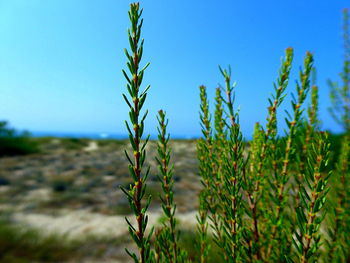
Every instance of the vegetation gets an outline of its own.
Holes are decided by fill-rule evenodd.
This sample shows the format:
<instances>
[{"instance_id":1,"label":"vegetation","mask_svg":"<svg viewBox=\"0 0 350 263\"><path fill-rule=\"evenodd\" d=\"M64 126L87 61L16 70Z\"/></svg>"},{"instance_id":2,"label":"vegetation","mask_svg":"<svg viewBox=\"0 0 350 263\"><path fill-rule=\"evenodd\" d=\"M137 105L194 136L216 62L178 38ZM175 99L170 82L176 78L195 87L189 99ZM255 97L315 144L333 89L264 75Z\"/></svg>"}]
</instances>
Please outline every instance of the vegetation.
<instances>
[{"instance_id":1,"label":"vegetation","mask_svg":"<svg viewBox=\"0 0 350 263\"><path fill-rule=\"evenodd\" d=\"M38 152L38 147L36 143L30 139L29 133L25 132L20 133L14 129L10 128L6 121L0 121L0 156L7 156L22 155L34 153Z\"/></svg>"},{"instance_id":2,"label":"vegetation","mask_svg":"<svg viewBox=\"0 0 350 263\"><path fill-rule=\"evenodd\" d=\"M88 261L101 262L101 258L106 254L111 247L120 245L130 241L127 237L117 239L109 237L88 235L83 237L68 238L67 236L58 234L44 234L37 230L22 226L9 220L3 214L0 219L0 262L13 263L48 262L85 262L87 258ZM112 258L124 260L123 258L116 255Z\"/></svg>"},{"instance_id":3,"label":"vegetation","mask_svg":"<svg viewBox=\"0 0 350 263\"><path fill-rule=\"evenodd\" d=\"M349 91L350 87L350 49L349 30L348 26L349 20L349 14L347 8L344 11L344 26L343 30L344 34L344 48L345 52L344 57L343 71L340 75L341 79L341 83L329 81L330 91L330 96L332 104L330 112L336 122L342 126L344 135L340 143L339 154L335 160L335 165L333 178L332 201L330 217L328 224L328 233L330 238L327 242L327 247L329 250L328 258L329 262L350 262L350 240L349 236L350 226L349 227L350 220L349 199L350 195L349 186L349 179L350 169L349 165L350 147L350 95Z\"/></svg>"},{"instance_id":4,"label":"vegetation","mask_svg":"<svg viewBox=\"0 0 350 263\"><path fill-rule=\"evenodd\" d=\"M146 156L146 152L145 148L147 144L149 137L142 143L141 139L144 129L144 121L147 115L147 110L141 118L141 111L146 98L149 85L145 90L141 92L140 88L145 70L150 63L146 64L140 71L140 62L142 58L143 50L143 38L141 41L141 30L143 22L141 18L142 10L139 9L139 4L131 4L129 15L131 27L128 31L128 35L132 56L126 48L125 53L128 60L127 64L130 74L128 75L123 69L123 73L127 81L127 88L130 100L123 94L124 99L129 107L129 114L131 125L126 121L125 123L129 133L130 142L133 149L133 161L125 150L125 153L129 162L129 170L133 180L133 184L127 189L122 188L128 199L131 208L135 216L137 223L136 229L127 219L129 227L129 231L139 250L140 262L149 262L152 257L150 246L150 239L153 233L145 234L148 220L146 213L151 200L149 195L146 205L142 205L142 200L145 195L147 185L146 180L150 170L149 166L144 175L142 169ZM127 253L138 263L138 258L136 254L127 250Z\"/></svg>"},{"instance_id":5,"label":"vegetation","mask_svg":"<svg viewBox=\"0 0 350 263\"><path fill-rule=\"evenodd\" d=\"M67 241L62 237L54 235L43 237L35 230L25 230L18 226L4 219L0 219L0 262L24 262L44 262L63 261L73 257L75 251L78 247L72 242Z\"/></svg>"},{"instance_id":6,"label":"vegetation","mask_svg":"<svg viewBox=\"0 0 350 263\"><path fill-rule=\"evenodd\" d=\"M127 220L130 234L139 249L137 253L127 252L135 262L213 262L213 254L220 256L223 262L350 262L349 164L350 116L349 94L350 72L350 46L348 32L348 10L344 11L345 62L341 76L342 84L330 83L333 106L330 110L333 117L344 129L345 136L336 140L341 149L336 155L331 156L329 134L321 129L318 117L318 88L314 80L314 58L310 51L306 53L289 111L286 119L287 127L284 136L280 136L277 120L278 109L285 99L293 61L293 48L287 48L274 87L274 93L268 100L266 125L256 124L252 141L247 148L239 123L239 112L235 105L236 83L232 84L231 69L220 69L225 86L216 90L214 120L213 122L205 86L200 86L200 119L203 137L198 140L198 150L199 168L203 187L199 197L199 209L197 218L196 253L189 251L179 239L175 215L176 211L172 189L173 183L168 144L169 136L166 132L167 124L163 110L159 112L158 161L160 173L159 178L162 186L161 205L166 219L162 227L155 232L155 242L152 238L153 230L147 232L147 211L151 197L145 193L148 171L142 172L145 157L147 140L141 145L146 113L140 118L141 110L146 99L148 87L142 93L140 89L145 68L139 69L143 50L141 10L137 2L130 6L129 17L132 25L128 32L130 51L125 50L129 75L124 71L129 97L123 96L129 108L130 123L126 122L134 157L125 152L130 163L129 169L133 182L128 189L124 190L136 219L136 226ZM336 157L334 168L328 165Z\"/></svg>"}]
</instances>

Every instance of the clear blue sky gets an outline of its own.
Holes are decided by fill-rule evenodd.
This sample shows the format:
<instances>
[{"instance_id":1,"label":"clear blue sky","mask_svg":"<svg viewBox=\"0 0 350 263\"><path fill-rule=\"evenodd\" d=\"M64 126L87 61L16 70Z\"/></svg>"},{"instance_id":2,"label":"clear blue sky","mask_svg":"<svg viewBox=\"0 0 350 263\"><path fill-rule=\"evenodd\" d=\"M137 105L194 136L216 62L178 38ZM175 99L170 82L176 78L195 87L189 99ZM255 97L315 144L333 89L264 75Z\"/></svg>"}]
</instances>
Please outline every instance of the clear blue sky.
<instances>
[{"instance_id":1,"label":"clear blue sky","mask_svg":"<svg viewBox=\"0 0 350 263\"><path fill-rule=\"evenodd\" d=\"M337 132L341 130L331 119L326 109L329 105L327 79L337 79L342 66L342 11L350 2L343 0L283 0L252 1L234 0L208 1L198 0L150 0L141 2L144 12L144 25L143 36L145 40L143 63L152 62L144 77L144 84L152 84L146 105L150 112L146 125L146 131L152 134L156 133L156 111L162 109L166 110L170 119L169 130L173 136L195 136L200 134L198 113L199 109L198 86L203 84L208 87L210 96L214 95L215 88L223 81L218 69L219 64L223 66L232 65L233 79L237 80L236 105L241 107L241 123L245 137L250 137L256 120L265 123L267 98L272 91L272 83L275 79L285 48L292 46L295 50L294 66L288 94L295 90L294 80L307 49L314 53L320 91L320 114L324 128ZM126 32L129 25L127 13L130 2L123 0L0 0L0 119L9 120L14 127L36 131L79 132L110 132L122 134L126 131L123 122L127 117L127 108L121 95L125 90L125 83L121 71L127 61L122 50L128 45ZM290 101L285 101L284 108L290 109Z\"/></svg>"}]
</instances>

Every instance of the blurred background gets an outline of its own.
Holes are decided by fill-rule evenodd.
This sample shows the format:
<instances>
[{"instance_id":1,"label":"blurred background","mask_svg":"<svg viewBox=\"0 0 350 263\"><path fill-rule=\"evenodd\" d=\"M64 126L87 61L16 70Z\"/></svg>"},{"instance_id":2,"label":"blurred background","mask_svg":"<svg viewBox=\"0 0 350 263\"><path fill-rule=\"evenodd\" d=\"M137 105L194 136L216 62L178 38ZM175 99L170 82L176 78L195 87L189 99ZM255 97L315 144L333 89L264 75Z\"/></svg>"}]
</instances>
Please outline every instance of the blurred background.
<instances>
[{"instance_id":1,"label":"blurred background","mask_svg":"<svg viewBox=\"0 0 350 263\"><path fill-rule=\"evenodd\" d=\"M127 37L129 1L100 0L0 0L0 262L129 262L123 247L133 247L128 235L124 217L130 213L127 201L119 187L130 183L124 149L129 149L124 121L128 116L128 109L122 97L126 90L126 82L121 71L126 68L126 58L123 50L129 45ZM342 10L349 4L346 0L330 1L324 0L246 1L232 0L210 1L185 1L154 0L142 1L144 24L143 28L144 46L143 64L152 62L145 73L144 86L151 85L145 106L149 111L145 131L155 138L157 131L156 112L164 108L170 121L168 128L172 138L172 159L175 164L175 190L179 216L183 230L181 242L190 249L194 249L193 244L197 197L200 187L196 157L196 139L201 135L199 121L199 85L206 85L213 110L215 88L225 84L217 66L232 67L232 78L237 82L235 107L240 110L240 121L243 133L247 141L251 139L255 122L265 123L268 101L285 49L292 46L295 52L293 67L285 101L278 114L280 135L284 134L286 110L291 110L290 101L305 53L309 51L314 54L317 84L319 88L319 116L322 128L331 132L332 146L336 156L343 130L331 117L328 111L330 105L328 80L339 81L344 59ZM155 163L156 143L151 141L148 147L148 164L152 167L148 192L156 197L160 189ZM150 213L151 224L159 222L159 200L154 199Z\"/></svg>"}]
</instances>

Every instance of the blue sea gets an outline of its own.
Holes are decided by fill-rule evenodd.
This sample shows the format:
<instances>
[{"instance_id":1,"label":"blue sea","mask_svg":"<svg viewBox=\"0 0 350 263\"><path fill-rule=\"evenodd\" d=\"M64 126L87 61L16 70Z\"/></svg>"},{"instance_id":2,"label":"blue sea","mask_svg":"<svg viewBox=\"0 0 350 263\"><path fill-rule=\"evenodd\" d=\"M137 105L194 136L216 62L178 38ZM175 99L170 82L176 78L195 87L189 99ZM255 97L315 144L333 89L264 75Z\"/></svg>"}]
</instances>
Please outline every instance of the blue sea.
<instances>
[{"instance_id":1,"label":"blue sea","mask_svg":"<svg viewBox=\"0 0 350 263\"><path fill-rule=\"evenodd\" d=\"M125 135L110 133L94 133L74 132L62 132L42 131L31 131L30 134L34 137L48 137L69 138L79 138L100 139L119 139L119 140L123 139L127 139L128 137L129 136Z\"/></svg>"},{"instance_id":2,"label":"blue sea","mask_svg":"<svg viewBox=\"0 0 350 263\"><path fill-rule=\"evenodd\" d=\"M61 132L41 131L31 131L30 134L34 137L48 137L69 138L82 138L95 139L97 140L102 139L100 140L107 139L114 139L118 140L127 139L128 135L124 134L108 133L109 132L103 133L95 133L73 132ZM173 139L195 139L199 138L197 136L175 135L171 135L172 140ZM152 135L151 134L150 139L157 139L157 135Z\"/></svg>"}]
</instances>

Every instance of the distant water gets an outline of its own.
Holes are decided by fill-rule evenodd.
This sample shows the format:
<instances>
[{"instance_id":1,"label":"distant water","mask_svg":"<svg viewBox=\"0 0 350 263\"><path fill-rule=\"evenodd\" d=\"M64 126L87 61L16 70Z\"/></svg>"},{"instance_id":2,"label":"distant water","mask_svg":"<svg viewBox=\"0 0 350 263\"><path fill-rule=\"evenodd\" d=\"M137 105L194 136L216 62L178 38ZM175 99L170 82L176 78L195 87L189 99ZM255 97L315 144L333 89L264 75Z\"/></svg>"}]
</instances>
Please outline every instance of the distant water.
<instances>
[{"instance_id":1,"label":"distant water","mask_svg":"<svg viewBox=\"0 0 350 263\"><path fill-rule=\"evenodd\" d=\"M69 138L78 138L99 139L115 139L119 140L128 138L128 135L123 134L107 133L93 133L65 132L61 132L41 131L31 131L30 134L34 137L48 137ZM196 139L199 137L197 136L193 136L175 135L171 135L172 140L173 139ZM150 138L153 139L157 139L157 135L151 135Z\"/></svg>"},{"instance_id":2,"label":"distant water","mask_svg":"<svg viewBox=\"0 0 350 263\"><path fill-rule=\"evenodd\" d=\"M129 137L126 135L117 134L109 133L89 133L69 132L61 132L41 131L32 131L30 132L33 137L48 137L69 138L78 138L99 139L125 139Z\"/></svg>"}]
</instances>

